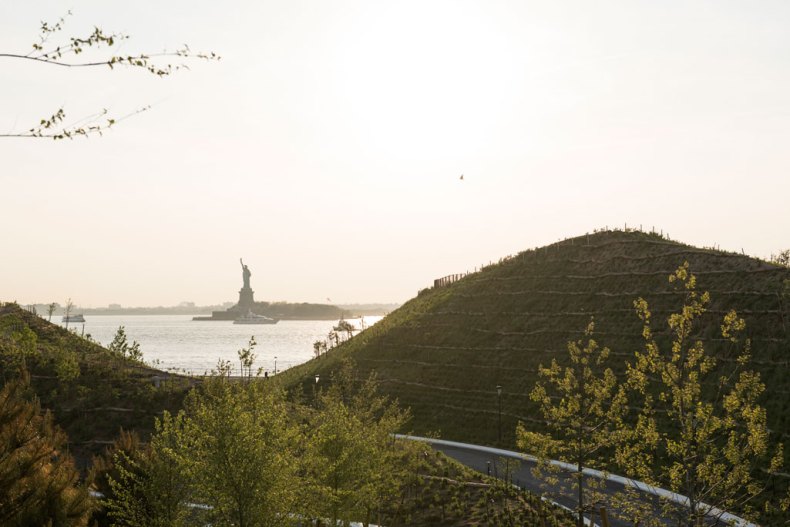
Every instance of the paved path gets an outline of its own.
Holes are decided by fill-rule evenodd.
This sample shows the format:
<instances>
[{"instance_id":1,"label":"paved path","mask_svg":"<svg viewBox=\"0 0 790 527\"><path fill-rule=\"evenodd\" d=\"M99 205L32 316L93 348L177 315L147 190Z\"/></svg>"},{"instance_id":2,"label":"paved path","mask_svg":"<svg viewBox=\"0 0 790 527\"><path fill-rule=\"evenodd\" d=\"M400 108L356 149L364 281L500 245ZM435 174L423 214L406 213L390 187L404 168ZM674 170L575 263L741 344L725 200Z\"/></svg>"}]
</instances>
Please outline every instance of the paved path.
<instances>
[{"instance_id":1,"label":"paved path","mask_svg":"<svg viewBox=\"0 0 790 527\"><path fill-rule=\"evenodd\" d=\"M576 494L568 482L557 486L549 492L538 483L531 470L535 465L534 458L515 452L494 448L412 436L400 436L413 440L428 442L435 449L478 471L502 478L507 478L520 487L541 495L548 495L551 500L569 509L576 507ZM595 470L585 469L585 481L607 479L604 492L610 495L623 490L626 486L638 489L644 498L642 503L650 503L653 507L655 517L660 519L664 525L671 525L669 520L661 519L659 495L666 500L680 504L684 503L685 497L663 489L652 487L644 483L615 475L607 475ZM737 516L713 510L722 515L718 523L711 518L711 525L731 525L739 527L759 527ZM633 527L633 522L615 518L615 511L609 510L609 527ZM565 474L575 469L562 462L552 461L552 463L565 469ZM599 524L601 520L597 516L587 520L587 524Z\"/></svg>"},{"instance_id":2,"label":"paved path","mask_svg":"<svg viewBox=\"0 0 790 527\"><path fill-rule=\"evenodd\" d=\"M515 459L458 447L441 445L436 444L433 448L442 452L469 467L496 477L510 479L515 485L539 495L546 495L546 490L542 488L531 472L535 462L524 460L520 461ZM566 487L551 495L550 499L569 509L573 510L577 503L573 495L573 489ZM610 510L609 515L609 527L633 527L633 522L625 522L614 518ZM608 483L606 490L610 493L623 489L621 485ZM600 525L600 519L596 517L591 520L595 523Z\"/></svg>"}]
</instances>

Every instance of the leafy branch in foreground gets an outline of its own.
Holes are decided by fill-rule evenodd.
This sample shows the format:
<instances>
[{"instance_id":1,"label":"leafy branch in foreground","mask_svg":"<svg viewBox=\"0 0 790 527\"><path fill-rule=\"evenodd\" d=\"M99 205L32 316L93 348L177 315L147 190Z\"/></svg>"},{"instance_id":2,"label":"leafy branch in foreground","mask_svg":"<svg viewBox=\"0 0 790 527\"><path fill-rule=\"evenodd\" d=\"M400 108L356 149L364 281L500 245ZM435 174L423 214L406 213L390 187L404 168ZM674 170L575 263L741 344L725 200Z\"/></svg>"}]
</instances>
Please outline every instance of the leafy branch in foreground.
<instances>
[{"instance_id":1,"label":"leafy branch in foreground","mask_svg":"<svg viewBox=\"0 0 790 527\"><path fill-rule=\"evenodd\" d=\"M611 369L605 366L610 350L599 346L593 338L594 323L591 319L585 331L586 343L582 340L568 342L569 365L562 367L553 359L549 367L539 366L539 375L543 381L536 384L529 397L539 405L550 433L546 434L527 430L521 422L517 429L517 444L522 451L533 452L539 459L533 471L538 480L553 486L559 485L561 477L569 477L577 498L577 525L584 526L584 513L594 510L611 500L603 490L604 480L583 477L583 470L590 467L603 468L606 463L606 455L615 442L627 411L627 402L624 389ZM550 459L558 459L574 465L576 470L568 472L551 463Z\"/></svg>"},{"instance_id":2,"label":"leafy branch in foreground","mask_svg":"<svg viewBox=\"0 0 790 527\"><path fill-rule=\"evenodd\" d=\"M669 281L684 288L686 296L684 306L667 320L673 339L670 347L660 345L655 339L651 325L651 313L645 300L641 298L635 301L636 311L643 323L644 351L636 352L636 361L628 366L629 385L641 399L642 407L635 426L629 429L630 440L620 445L617 462L630 475L654 484L664 486L688 498L688 508L667 507L664 514L677 520L677 526L698 527L720 519L726 511L736 511L749 516L751 503L765 488L755 477L756 471L763 468L776 473L783 459L781 445L770 455L766 411L759 401L765 387L757 373L747 369L751 357L750 342L747 338L741 346L739 336L745 330L745 322L734 310L725 314L720 331L730 348L720 358L734 365L730 368L717 368L718 358L706 351L702 341L694 336L709 301L708 293L697 294L695 278L686 262L669 277Z\"/></svg>"},{"instance_id":3,"label":"leafy branch in foreground","mask_svg":"<svg viewBox=\"0 0 790 527\"><path fill-rule=\"evenodd\" d=\"M131 38L128 34L113 32L105 32L102 28L96 27L88 35L80 37L69 37L57 43L50 44L50 38L63 30L67 17L72 15L70 11L53 25L42 20L38 40L32 44L32 50L26 54L20 53L0 53L0 58L20 60L71 68L108 66L111 70L117 67L141 68L158 77L165 77L181 69L190 69L184 61L193 59L212 61L219 60L220 56L213 52L193 52L186 44L173 51L163 51L158 53L114 54L95 60L80 60L76 58L89 49L111 48ZM108 113L107 109L82 119L78 123L64 124L66 114L62 107L50 116L40 120L39 124L21 133L0 134L0 137L15 137L69 139L80 136L100 135L119 121L147 110L151 107L147 106L120 118L107 117ZM178 59L177 63L168 59Z\"/></svg>"}]
</instances>

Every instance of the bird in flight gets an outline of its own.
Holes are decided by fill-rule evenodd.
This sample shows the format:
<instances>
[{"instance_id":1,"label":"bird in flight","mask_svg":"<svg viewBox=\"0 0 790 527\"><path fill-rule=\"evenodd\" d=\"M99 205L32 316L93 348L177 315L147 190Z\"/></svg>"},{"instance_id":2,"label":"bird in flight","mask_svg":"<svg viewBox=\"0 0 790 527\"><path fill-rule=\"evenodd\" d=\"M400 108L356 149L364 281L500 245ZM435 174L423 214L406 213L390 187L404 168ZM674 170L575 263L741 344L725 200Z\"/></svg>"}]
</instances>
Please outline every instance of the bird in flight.
<instances>
[{"instance_id":1,"label":"bird in flight","mask_svg":"<svg viewBox=\"0 0 790 527\"><path fill-rule=\"evenodd\" d=\"M464 176L462 173L459 179L463 181L464 180Z\"/></svg>"}]
</instances>

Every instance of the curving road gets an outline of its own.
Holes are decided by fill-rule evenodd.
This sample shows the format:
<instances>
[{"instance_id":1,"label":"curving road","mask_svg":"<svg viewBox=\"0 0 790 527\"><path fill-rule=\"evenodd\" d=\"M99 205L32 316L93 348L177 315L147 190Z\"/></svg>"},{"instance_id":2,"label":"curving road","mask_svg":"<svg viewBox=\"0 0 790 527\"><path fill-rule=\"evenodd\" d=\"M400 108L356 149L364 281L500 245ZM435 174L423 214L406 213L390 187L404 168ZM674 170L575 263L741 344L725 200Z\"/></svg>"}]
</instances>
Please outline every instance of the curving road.
<instances>
[{"instance_id":1,"label":"curving road","mask_svg":"<svg viewBox=\"0 0 790 527\"><path fill-rule=\"evenodd\" d=\"M397 435L401 438L429 443L435 449L471 468L497 477L509 479L515 485L540 495L547 495L547 489L543 488L530 471L535 467L535 458L516 452L482 446L414 436ZM607 479L604 491L609 496L628 487L637 489L644 497L643 502L651 504L654 512L653 516L660 519L663 524L670 526L670 521L660 517L660 498L676 503L680 507L684 502L684 497L666 490L653 487L641 482L615 475L609 475L590 469L584 469L585 481ZM576 507L576 495L569 483L561 483L548 492L552 501L571 510ZM740 527L759 527L734 515L715 510L712 513L721 515L718 522L712 518L711 525L728 525ZM609 527L633 527L634 522L618 519L610 509L608 516ZM575 468L563 462L551 461L567 473L572 472ZM597 516L593 518L587 518L586 524L600 526L601 519Z\"/></svg>"}]
</instances>

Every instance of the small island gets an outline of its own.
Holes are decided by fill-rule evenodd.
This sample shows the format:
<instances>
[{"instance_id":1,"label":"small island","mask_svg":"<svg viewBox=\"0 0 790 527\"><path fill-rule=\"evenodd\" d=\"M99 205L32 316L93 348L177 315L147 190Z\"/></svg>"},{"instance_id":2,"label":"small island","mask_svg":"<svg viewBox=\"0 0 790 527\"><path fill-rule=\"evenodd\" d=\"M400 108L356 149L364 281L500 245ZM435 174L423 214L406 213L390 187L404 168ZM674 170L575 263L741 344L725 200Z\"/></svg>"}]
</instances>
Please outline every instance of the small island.
<instances>
[{"instance_id":1,"label":"small island","mask_svg":"<svg viewBox=\"0 0 790 527\"><path fill-rule=\"evenodd\" d=\"M255 302L254 293L250 285L251 272L248 266L240 259L242 271L242 287L239 291L238 302L233 306L225 310L215 311L209 316L199 316L193 317L193 321L221 321L236 320L249 313L281 320L336 320L350 316L348 312L334 305L305 303L271 302Z\"/></svg>"}]
</instances>

